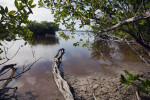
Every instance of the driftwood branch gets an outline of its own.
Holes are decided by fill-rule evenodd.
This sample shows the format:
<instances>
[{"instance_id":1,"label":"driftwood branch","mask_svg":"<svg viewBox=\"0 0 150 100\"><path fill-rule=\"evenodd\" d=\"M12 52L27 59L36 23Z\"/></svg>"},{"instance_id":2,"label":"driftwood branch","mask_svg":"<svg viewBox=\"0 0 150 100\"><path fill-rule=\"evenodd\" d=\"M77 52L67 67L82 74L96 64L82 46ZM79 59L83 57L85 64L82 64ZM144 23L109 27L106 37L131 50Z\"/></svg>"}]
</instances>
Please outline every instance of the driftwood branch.
<instances>
[{"instance_id":1,"label":"driftwood branch","mask_svg":"<svg viewBox=\"0 0 150 100\"><path fill-rule=\"evenodd\" d=\"M142 15L136 16L135 16L126 20L119 23L107 29L100 30L98 33L106 32L114 30L119 27L123 25L125 25L139 20L145 19L150 17L150 11L147 11L147 12L140 14Z\"/></svg>"},{"instance_id":2,"label":"driftwood branch","mask_svg":"<svg viewBox=\"0 0 150 100\"><path fill-rule=\"evenodd\" d=\"M54 62L52 68L53 70L52 71L54 78L54 79L59 90L63 95L65 99L66 100L74 100L74 98L70 90L70 88L67 82L63 79L59 70L60 65L62 60L62 57L65 52L65 51L63 48L59 50L58 51L54 59Z\"/></svg>"}]
</instances>

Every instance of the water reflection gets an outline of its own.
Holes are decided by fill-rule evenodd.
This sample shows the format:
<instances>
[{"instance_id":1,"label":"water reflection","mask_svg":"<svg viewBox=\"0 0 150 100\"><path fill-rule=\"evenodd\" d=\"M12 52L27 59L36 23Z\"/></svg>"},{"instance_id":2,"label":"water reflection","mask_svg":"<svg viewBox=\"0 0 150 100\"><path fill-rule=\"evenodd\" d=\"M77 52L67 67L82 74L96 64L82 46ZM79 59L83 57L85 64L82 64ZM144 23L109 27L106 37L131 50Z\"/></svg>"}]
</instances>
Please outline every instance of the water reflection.
<instances>
[{"instance_id":1,"label":"water reflection","mask_svg":"<svg viewBox=\"0 0 150 100\"><path fill-rule=\"evenodd\" d=\"M99 61L101 65L102 64L106 64L108 65L112 64L113 61L126 62L132 62L139 61L140 58L139 57L127 44L112 42L105 41L99 40L101 41L96 41L92 44L92 48L91 57Z\"/></svg>"},{"instance_id":2,"label":"water reflection","mask_svg":"<svg viewBox=\"0 0 150 100\"><path fill-rule=\"evenodd\" d=\"M93 37L89 37L86 33L87 32L77 32L75 35L75 39L70 39L67 41L61 38L57 38L58 34L55 35L57 36L48 36L44 37L40 36L34 37L34 41L32 44L28 44L22 48L13 60L10 61L15 62L16 62L19 67L20 65L20 67L24 65L31 64L33 61L32 52L32 48L35 52L35 58L39 59L37 58L43 57L40 61L35 64L29 72L25 73L22 77L18 79L14 86L18 86L19 93L21 94L25 94L29 92L33 92L28 94L30 94L35 96L37 100L54 100L58 99L62 100L63 98L59 91L58 90L54 81L52 77L51 68L53 60L54 62L54 57L56 54L58 49L63 48L65 48L66 52L63 58L62 66L65 73L73 74L78 76L81 75L87 75L91 72L102 72L105 70L111 72L112 70L108 68L116 62L129 62L133 63L137 61L141 61L137 54L132 51L128 45L113 42L99 41L95 41L92 45L93 48L89 52L87 48L84 48L80 45L79 47L75 47L74 48L73 43L80 41L80 37L84 41L89 40L93 41L94 39ZM17 46L20 45L24 44L25 41L21 40L17 41L11 49L9 54L13 54L14 51L16 51ZM84 36L82 35L80 34L84 34Z\"/></svg>"},{"instance_id":3,"label":"water reflection","mask_svg":"<svg viewBox=\"0 0 150 100\"><path fill-rule=\"evenodd\" d=\"M59 40L55 35L51 35L43 36L39 35L41 36L34 36L33 38L34 42L33 40L32 45L35 45L33 46L41 44L42 45L52 45L59 44Z\"/></svg>"}]
</instances>

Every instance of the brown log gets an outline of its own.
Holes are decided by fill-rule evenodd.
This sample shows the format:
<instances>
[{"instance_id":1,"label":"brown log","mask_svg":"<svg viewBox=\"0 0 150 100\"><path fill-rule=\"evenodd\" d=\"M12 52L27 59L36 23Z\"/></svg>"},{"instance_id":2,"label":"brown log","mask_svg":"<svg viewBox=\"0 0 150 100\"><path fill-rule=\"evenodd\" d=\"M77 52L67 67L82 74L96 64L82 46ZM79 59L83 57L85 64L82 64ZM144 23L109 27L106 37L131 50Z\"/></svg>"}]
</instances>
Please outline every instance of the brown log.
<instances>
[{"instance_id":1,"label":"brown log","mask_svg":"<svg viewBox=\"0 0 150 100\"><path fill-rule=\"evenodd\" d=\"M52 71L54 78L54 79L59 90L63 95L66 100L74 100L74 98L70 90L70 88L67 82L63 79L59 70L59 69L62 59L63 54L65 53L63 48L59 50L56 55L54 59L54 62L52 67Z\"/></svg>"}]
</instances>

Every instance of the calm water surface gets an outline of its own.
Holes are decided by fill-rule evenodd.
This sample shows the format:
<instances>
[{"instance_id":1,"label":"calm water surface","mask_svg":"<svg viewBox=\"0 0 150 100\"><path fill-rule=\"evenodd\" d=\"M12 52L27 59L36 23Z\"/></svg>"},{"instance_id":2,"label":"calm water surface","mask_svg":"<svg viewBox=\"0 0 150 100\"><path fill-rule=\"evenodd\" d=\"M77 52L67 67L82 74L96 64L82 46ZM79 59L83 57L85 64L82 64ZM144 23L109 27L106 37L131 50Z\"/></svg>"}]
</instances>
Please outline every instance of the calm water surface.
<instances>
[{"instance_id":1,"label":"calm water surface","mask_svg":"<svg viewBox=\"0 0 150 100\"><path fill-rule=\"evenodd\" d=\"M55 36L42 37L40 36L35 38L35 40L32 44L28 44L24 46L24 41L22 40L15 41L12 47L9 51L8 53L8 57L11 57L16 52L20 45L22 47L21 48L15 58L5 64L17 63L18 71L21 70L22 66L24 65L26 66L32 63L39 58L42 57L38 62L33 65L32 69L25 73L21 78L15 80L10 84L13 86L17 86L18 88L18 93L21 99L22 98L28 98L32 97L32 99L41 100L54 100L58 99L63 100L63 98L61 94L58 90L53 79L51 71L52 71L52 65L54 57L59 49L61 48L65 48L65 54L63 57L63 69L65 73L79 76L80 75L87 75L92 72L107 72L107 71L106 67L114 64L114 61L125 62L133 62L141 61L141 59L125 44L120 44L112 42L105 42L100 41L95 43L89 46L93 46L93 47L89 52L88 48L80 46L76 47L73 46L73 43L78 42L82 37L84 41L88 40L94 42L94 38L87 35L81 35L85 33L86 32L76 32L77 34L75 39L70 39L66 41L58 36L58 32ZM8 43L8 45L12 45L12 41L11 43Z\"/></svg>"}]
</instances>

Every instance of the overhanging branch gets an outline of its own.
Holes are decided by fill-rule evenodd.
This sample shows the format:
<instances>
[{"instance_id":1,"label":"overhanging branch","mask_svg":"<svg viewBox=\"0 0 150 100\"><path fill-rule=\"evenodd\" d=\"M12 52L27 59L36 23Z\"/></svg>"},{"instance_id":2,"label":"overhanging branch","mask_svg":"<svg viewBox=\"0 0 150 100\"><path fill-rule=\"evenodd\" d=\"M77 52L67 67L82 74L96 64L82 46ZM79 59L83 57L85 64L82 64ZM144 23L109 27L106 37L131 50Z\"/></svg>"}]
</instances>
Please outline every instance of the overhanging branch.
<instances>
[{"instance_id":1,"label":"overhanging branch","mask_svg":"<svg viewBox=\"0 0 150 100\"><path fill-rule=\"evenodd\" d=\"M99 31L98 33L106 32L114 30L119 27L123 25L125 25L139 20L145 19L150 17L150 11L148 11L146 12L141 14L141 15L130 18L115 25L109 28L105 29Z\"/></svg>"}]
</instances>

